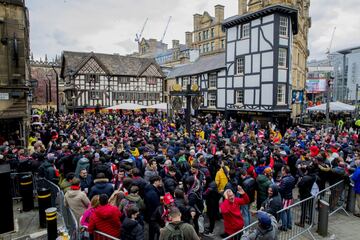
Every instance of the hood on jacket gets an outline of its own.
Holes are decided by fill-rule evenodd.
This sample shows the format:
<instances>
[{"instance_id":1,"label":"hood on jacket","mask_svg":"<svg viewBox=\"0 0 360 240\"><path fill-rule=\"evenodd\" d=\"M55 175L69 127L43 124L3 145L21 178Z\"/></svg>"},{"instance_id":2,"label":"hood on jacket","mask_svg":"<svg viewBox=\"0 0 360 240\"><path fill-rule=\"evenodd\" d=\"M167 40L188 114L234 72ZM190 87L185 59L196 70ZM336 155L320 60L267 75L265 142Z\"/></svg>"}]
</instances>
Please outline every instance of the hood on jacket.
<instances>
[{"instance_id":1,"label":"hood on jacket","mask_svg":"<svg viewBox=\"0 0 360 240\"><path fill-rule=\"evenodd\" d=\"M105 188L106 186L109 181L108 179L104 178L98 178L100 179L95 179L94 182L95 186L97 186L99 188Z\"/></svg>"},{"instance_id":2,"label":"hood on jacket","mask_svg":"<svg viewBox=\"0 0 360 240\"><path fill-rule=\"evenodd\" d=\"M129 195L125 196L126 199L132 202L137 202L141 200L141 197L138 195L131 193Z\"/></svg>"},{"instance_id":3,"label":"hood on jacket","mask_svg":"<svg viewBox=\"0 0 360 240\"><path fill-rule=\"evenodd\" d=\"M85 164L89 163L89 159L88 159L84 157L80 159L79 158L79 163L77 164Z\"/></svg>"},{"instance_id":4,"label":"hood on jacket","mask_svg":"<svg viewBox=\"0 0 360 240\"><path fill-rule=\"evenodd\" d=\"M69 189L66 193L67 197L71 198L75 198L76 197L81 193L80 189L78 190Z\"/></svg>"},{"instance_id":5,"label":"hood on jacket","mask_svg":"<svg viewBox=\"0 0 360 240\"><path fill-rule=\"evenodd\" d=\"M107 205L101 206L101 205L96 208L95 213L99 218L104 219L108 219L112 218L114 209L113 209L111 205Z\"/></svg>"}]
</instances>

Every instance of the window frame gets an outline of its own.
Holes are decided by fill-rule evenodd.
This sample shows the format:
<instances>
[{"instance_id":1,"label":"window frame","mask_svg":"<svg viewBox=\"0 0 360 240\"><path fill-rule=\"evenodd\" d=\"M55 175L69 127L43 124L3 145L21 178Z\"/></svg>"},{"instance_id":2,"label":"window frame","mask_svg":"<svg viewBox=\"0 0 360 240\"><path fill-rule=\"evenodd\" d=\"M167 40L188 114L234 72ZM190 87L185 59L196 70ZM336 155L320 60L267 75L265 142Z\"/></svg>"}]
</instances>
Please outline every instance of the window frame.
<instances>
[{"instance_id":1,"label":"window frame","mask_svg":"<svg viewBox=\"0 0 360 240\"><path fill-rule=\"evenodd\" d=\"M217 87L217 73L209 73L208 76L208 88L211 89L216 89Z\"/></svg>"},{"instance_id":2,"label":"window frame","mask_svg":"<svg viewBox=\"0 0 360 240\"><path fill-rule=\"evenodd\" d=\"M243 56L239 56L241 57L237 57L235 60L235 65L234 72L235 70L235 75L240 75L240 76L244 75L245 71L245 57ZM239 67L241 66L240 63L242 62L243 63L242 68ZM242 72L239 72L239 70L242 70ZM242 61L240 61L241 59Z\"/></svg>"},{"instance_id":3,"label":"window frame","mask_svg":"<svg viewBox=\"0 0 360 240\"><path fill-rule=\"evenodd\" d=\"M279 21L279 35L282 37L286 37L286 39L289 35L288 18L284 16L280 16Z\"/></svg>"},{"instance_id":4,"label":"window frame","mask_svg":"<svg viewBox=\"0 0 360 240\"><path fill-rule=\"evenodd\" d=\"M277 105L286 105L286 84L278 84L277 87L277 96L276 101L277 99Z\"/></svg>"},{"instance_id":5,"label":"window frame","mask_svg":"<svg viewBox=\"0 0 360 240\"><path fill-rule=\"evenodd\" d=\"M236 89L235 92L235 103L236 105L240 105L244 104L244 89ZM238 100L240 96L242 100L240 101L238 101Z\"/></svg>"},{"instance_id":6,"label":"window frame","mask_svg":"<svg viewBox=\"0 0 360 240\"><path fill-rule=\"evenodd\" d=\"M208 92L207 103L208 103L208 107L214 107L216 108L217 97L217 93L214 91L212 92ZM212 98L211 100L210 96L214 96L213 100Z\"/></svg>"},{"instance_id":7,"label":"window frame","mask_svg":"<svg viewBox=\"0 0 360 240\"><path fill-rule=\"evenodd\" d=\"M211 32L210 30L211 34L211 38L215 38L215 32L214 28L211 28Z\"/></svg>"},{"instance_id":8,"label":"window frame","mask_svg":"<svg viewBox=\"0 0 360 240\"><path fill-rule=\"evenodd\" d=\"M287 68L287 57L288 49L286 48L279 48L278 59L278 67L281 68ZM284 53L284 56L281 54ZM281 60L282 59L284 60Z\"/></svg>"},{"instance_id":9,"label":"window frame","mask_svg":"<svg viewBox=\"0 0 360 240\"><path fill-rule=\"evenodd\" d=\"M250 38L250 23L245 23L247 24L243 24L241 28L241 37L242 39L246 38Z\"/></svg>"},{"instance_id":10,"label":"window frame","mask_svg":"<svg viewBox=\"0 0 360 240\"><path fill-rule=\"evenodd\" d=\"M102 91L97 91L93 90L89 92L89 96L90 100L97 100L102 99Z\"/></svg>"}]
</instances>

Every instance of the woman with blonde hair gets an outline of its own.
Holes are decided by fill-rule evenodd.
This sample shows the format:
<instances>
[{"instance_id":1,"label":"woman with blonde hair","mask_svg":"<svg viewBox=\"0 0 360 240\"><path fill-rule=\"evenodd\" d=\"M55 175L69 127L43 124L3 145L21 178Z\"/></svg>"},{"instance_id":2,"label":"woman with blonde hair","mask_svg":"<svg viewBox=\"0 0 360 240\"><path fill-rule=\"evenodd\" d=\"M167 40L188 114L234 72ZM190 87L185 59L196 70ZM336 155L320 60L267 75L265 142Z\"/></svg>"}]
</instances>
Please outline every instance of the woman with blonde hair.
<instances>
[{"instance_id":1,"label":"woman with blonde hair","mask_svg":"<svg viewBox=\"0 0 360 240\"><path fill-rule=\"evenodd\" d=\"M80 221L81 226L83 226L88 227L90 219L90 217L95 210L99 205L100 204L99 199L99 195L95 195L91 200L91 201L88 208L83 214Z\"/></svg>"}]
</instances>

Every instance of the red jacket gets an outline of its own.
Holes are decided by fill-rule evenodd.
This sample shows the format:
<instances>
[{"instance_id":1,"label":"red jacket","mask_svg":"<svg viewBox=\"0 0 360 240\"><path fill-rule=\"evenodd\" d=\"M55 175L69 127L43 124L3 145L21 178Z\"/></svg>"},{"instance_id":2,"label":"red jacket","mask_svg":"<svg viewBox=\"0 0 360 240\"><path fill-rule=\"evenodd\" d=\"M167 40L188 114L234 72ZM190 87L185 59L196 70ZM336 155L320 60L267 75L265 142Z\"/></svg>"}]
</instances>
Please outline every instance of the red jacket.
<instances>
[{"instance_id":1,"label":"red jacket","mask_svg":"<svg viewBox=\"0 0 360 240\"><path fill-rule=\"evenodd\" d=\"M234 202L231 202L227 199L226 198L220 206L220 207L224 222L224 226L225 232L226 233L230 235L234 233L235 233L243 228L244 224L243 218L240 209L240 205L244 205L249 203L250 201L248 196L246 193L241 197L243 198L239 198L235 197Z\"/></svg>"},{"instance_id":2,"label":"red jacket","mask_svg":"<svg viewBox=\"0 0 360 240\"><path fill-rule=\"evenodd\" d=\"M120 220L121 214L118 208L114 206L108 204L103 206L98 206L91 216L88 228L89 233L92 234L95 230L100 231L117 238L120 238L120 232L121 224Z\"/></svg>"}]
</instances>

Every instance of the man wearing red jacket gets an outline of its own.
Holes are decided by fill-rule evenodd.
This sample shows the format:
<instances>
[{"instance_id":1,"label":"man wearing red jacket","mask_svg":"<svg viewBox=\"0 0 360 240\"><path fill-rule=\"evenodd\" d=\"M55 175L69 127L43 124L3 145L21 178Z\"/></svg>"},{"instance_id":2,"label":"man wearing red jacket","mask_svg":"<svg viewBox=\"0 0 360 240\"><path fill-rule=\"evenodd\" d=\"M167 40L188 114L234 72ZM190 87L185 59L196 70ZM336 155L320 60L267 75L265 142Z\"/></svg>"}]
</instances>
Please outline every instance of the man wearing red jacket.
<instances>
[{"instance_id":1,"label":"man wearing red jacket","mask_svg":"<svg viewBox=\"0 0 360 240\"><path fill-rule=\"evenodd\" d=\"M98 206L92 215L91 214L88 230L90 234L93 234L95 230L102 232L117 238L120 238L120 232L121 224L120 220L121 214L120 210L116 207L108 204L108 196L105 194L101 194L99 200L100 202L100 206ZM94 239L97 240L96 236Z\"/></svg>"},{"instance_id":2,"label":"man wearing red jacket","mask_svg":"<svg viewBox=\"0 0 360 240\"><path fill-rule=\"evenodd\" d=\"M248 196L242 188L241 186L238 186L238 191L236 191L240 194L241 198L235 196L231 189L226 190L224 193L225 200L223 202L220 206L220 209L223 216L225 233L226 235L230 235L242 229L244 225L244 221L240 210L240 206L243 205L247 204L251 201L250 200Z\"/></svg>"}]
</instances>

